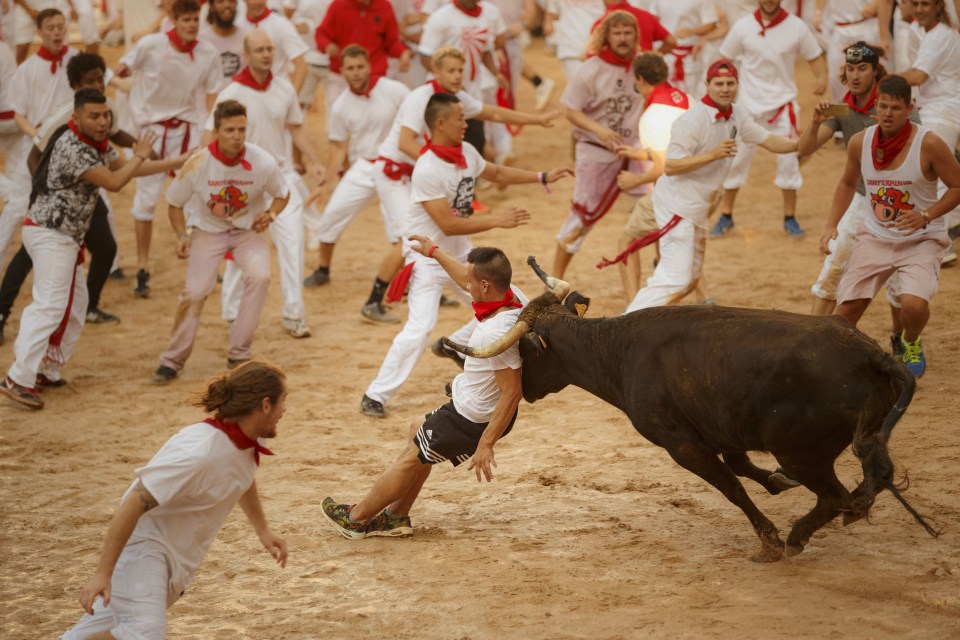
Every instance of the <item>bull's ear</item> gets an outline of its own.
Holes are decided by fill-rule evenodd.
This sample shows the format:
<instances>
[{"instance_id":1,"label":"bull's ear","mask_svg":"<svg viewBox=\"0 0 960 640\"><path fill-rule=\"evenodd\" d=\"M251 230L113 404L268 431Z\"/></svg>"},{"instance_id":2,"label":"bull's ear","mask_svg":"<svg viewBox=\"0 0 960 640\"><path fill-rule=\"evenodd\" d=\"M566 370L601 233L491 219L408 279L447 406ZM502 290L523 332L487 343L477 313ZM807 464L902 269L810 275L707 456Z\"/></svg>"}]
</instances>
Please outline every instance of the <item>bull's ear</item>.
<instances>
[{"instance_id":1,"label":"bull's ear","mask_svg":"<svg viewBox=\"0 0 960 640\"><path fill-rule=\"evenodd\" d=\"M542 355L548 346L545 340L537 333L533 331L525 333L524 339L530 347L534 349L537 356Z\"/></svg>"},{"instance_id":2,"label":"bull's ear","mask_svg":"<svg viewBox=\"0 0 960 640\"><path fill-rule=\"evenodd\" d=\"M564 306L579 317L584 317L589 307L590 299L574 291L569 294L564 302Z\"/></svg>"}]
</instances>

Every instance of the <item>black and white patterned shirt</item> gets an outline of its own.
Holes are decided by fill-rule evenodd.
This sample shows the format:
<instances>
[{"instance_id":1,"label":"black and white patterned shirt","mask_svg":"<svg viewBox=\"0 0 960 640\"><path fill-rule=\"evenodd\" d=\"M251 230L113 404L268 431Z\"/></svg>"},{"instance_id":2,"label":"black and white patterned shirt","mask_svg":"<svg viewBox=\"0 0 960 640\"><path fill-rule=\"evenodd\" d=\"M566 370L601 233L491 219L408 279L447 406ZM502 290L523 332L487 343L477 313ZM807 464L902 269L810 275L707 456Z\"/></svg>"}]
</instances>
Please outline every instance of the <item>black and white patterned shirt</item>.
<instances>
[{"instance_id":1,"label":"black and white patterned shirt","mask_svg":"<svg viewBox=\"0 0 960 640\"><path fill-rule=\"evenodd\" d=\"M47 171L46 193L39 194L29 211L29 217L38 226L56 230L73 239L78 245L82 243L89 226L95 206L99 187L79 177L84 173L99 166L106 166L119 156L111 147L103 156L90 145L80 140L71 130L67 130L58 139L51 154Z\"/></svg>"}]
</instances>

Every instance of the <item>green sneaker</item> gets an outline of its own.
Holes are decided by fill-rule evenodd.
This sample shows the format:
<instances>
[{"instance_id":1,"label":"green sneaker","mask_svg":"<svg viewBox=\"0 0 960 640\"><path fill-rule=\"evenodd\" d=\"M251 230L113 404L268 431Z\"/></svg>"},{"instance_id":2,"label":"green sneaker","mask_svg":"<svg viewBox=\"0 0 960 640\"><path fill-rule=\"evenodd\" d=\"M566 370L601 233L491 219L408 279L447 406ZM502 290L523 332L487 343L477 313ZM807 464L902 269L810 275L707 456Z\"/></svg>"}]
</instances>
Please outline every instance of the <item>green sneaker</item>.
<instances>
[{"instance_id":1,"label":"green sneaker","mask_svg":"<svg viewBox=\"0 0 960 640\"><path fill-rule=\"evenodd\" d=\"M366 526L366 536L399 537L408 537L413 535L413 529L410 517L405 515L399 516L395 516L390 514L385 510L379 514L368 522Z\"/></svg>"},{"instance_id":2,"label":"green sneaker","mask_svg":"<svg viewBox=\"0 0 960 640\"><path fill-rule=\"evenodd\" d=\"M915 377L920 378L925 372L926 363L919 336L914 342L908 342L901 334L901 338L905 351L902 360Z\"/></svg>"},{"instance_id":3,"label":"green sneaker","mask_svg":"<svg viewBox=\"0 0 960 640\"><path fill-rule=\"evenodd\" d=\"M338 503L330 497L326 497L322 503L322 510L326 518L335 528L340 534L349 539L361 539L367 536L366 525L354 521L349 517L349 513L353 505Z\"/></svg>"}]
</instances>

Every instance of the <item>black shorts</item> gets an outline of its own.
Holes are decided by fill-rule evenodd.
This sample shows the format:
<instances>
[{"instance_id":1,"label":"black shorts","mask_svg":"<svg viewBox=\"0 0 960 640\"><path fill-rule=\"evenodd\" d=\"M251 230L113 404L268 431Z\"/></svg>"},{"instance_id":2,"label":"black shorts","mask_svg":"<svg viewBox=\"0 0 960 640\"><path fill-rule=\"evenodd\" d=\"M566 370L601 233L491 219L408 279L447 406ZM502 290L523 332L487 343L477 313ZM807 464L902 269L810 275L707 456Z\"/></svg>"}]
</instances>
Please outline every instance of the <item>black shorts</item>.
<instances>
[{"instance_id":1,"label":"black shorts","mask_svg":"<svg viewBox=\"0 0 960 640\"><path fill-rule=\"evenodd\" d=\"M419 450L418 457L423 464L437 464L449 460L455 467L468 460L475 452L481 437L488 423L475 423L459 414L451 401L427 414L424 422L415 434L413 441ZM516 411L501 438L510 432L517 416Z\"/></svg>"}]
</instances>

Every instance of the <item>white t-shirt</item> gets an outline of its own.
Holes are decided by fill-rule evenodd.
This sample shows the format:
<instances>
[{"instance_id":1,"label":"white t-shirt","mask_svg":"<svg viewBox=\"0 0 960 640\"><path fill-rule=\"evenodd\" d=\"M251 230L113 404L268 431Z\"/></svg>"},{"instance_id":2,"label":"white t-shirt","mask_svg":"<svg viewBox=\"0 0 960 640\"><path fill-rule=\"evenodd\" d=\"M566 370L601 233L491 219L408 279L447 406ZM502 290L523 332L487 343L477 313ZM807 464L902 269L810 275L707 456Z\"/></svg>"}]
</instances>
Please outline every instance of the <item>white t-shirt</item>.
<instances>
[{"instance_id":1,"label":"white t-shirt","mask_svg":"<svg viewBox=\"0 0 960 640\"><path fill-rule=\"evenodd\" d=\"M434 92L432 84L428 83L411 91L401 105L388 134L379 148L379 155L394 161L413 164L416 160L403 153L398 147L401 128L406 127L417 134L417 141L421 146L424 142L423 134L426 130L426 124L424 118L426 106ZM467 119L474 118L483 111L483 103L462 90L457 92L456 97L463 103L464 114Z\"/></svg>"},{"instance_id":2,"label":"white t-shirt","mask_svg":"<svg viewBox=\"0 0 960 640\"><path fill-rule=\"evenodd\" d=\"M646 149L657 151L666 151L669 145L672 127L675 121L684 113L694 101L692 97L673 87L674 100L664 101L652 101L646 105L640 119L640 147Z\"/></svg>"},{"instance_id":3,"label":"white t-shirt","mask_svg":"<svg viewBox=\"0 0 960 640\"><path fill-rule=\"evenodd\" d=\"M240 164L228 166L213 157L209 149L204 149L191 157L179 172L167 190L166 199L170 205L183 208L188 218L187 226L211 233L219 233L236 229L250 229L255 215L265 211L269 205L268 195L274 198L288 196L288 187L279 166L268 152L252 144L246 144L244 159L252 165L251 169L246 169Z\"/></svg>"},{"instance_id":4,"label":"white t-shirt","mask_svg":"<svg viewBox=\"0 0 960 640\"><path fill-rule=\"evenodd\" d=\"M586 43L591 32L591 26L598 20L602 18L605 12L605 5L603 0L550 0L548 7L549 12L559 17L554 23L554 37L557 48L557 57L562 60L567 59L580 59L584 57Z\"/></svg>"},{"instance_id":5,"label":"white t-shirt","mask_svg":"<svg viewBox=\"0 0 960 640\"><path fill-rule=\"evenodd\" d=\"M260 91L237 82L231 82L216 98L216 104L232 99L245 105L247 110L247 125L246 140L268 152L279 165L282 171L286 171L293 167L287 127L304 124L304 117L292 84L285 78L274 76L266 91ZM206 120L205 129L214 131L214 117L212 111Z\"/></svg>"},{"instance_id":6,"label":"white t-shirt","mask_svg":"<svg viewBox=\"0 0 960 640\"><path fill-rule=\"evenodd\" d=\"M14 53L4 41L0 40L0 113L11 111L15 111L13 104L13 92L12 85L17 69Z\"/></svg>"},{"instance_id":7,"label":"white t-shirt","mask_svg":"<svg viewBox=\"0 0 960 640\"><path fill-rule=\"evenodd\" d=\"M590 119L620 134L624 145L636 146L638 139L638 123L644 102L643 97L636 91L634 77L631 71L623 66L610 64L597 57L587 59L569 80L561 99L563 106L581 111ZM574 127L574 137L577 142L585 142L605 149L606 145L592 132Z\"/></svg>"},{"instance_id":8,"label":"white t-shirt","mask_svg":"<svg viewBox=\"0 0 960 640\"><path fill-rule=\"evenodd\" d=\"M329 67L329 56L325 53L318 51L315 35L317 29L323 21L333 0L299 0L294 13L291 17L291 21L295 27L301 24L307 25L307 31L300 36L309 50L305 55L305 60L309 65Z\"/></svg>"},{"instance_id":9,"label":"white t-shirt","mask_svg":"<svg viewBox=\"0 0 960 640\"><path fill-rule=\"evenodd\" d=\"M244 39L248 30L243 21L237 21L234 33L228 36L222 36L215 31L212 26L205 22L201 29L197 38L212 45L218 51L222 72L222 80L217 90L221 90L230 83L231 78L243 68Z\"/></svg>"},{"instance_id":10,"label":"white t-shirt","mask_svg":"<svg viewBox=\"0 0 960 640\"><path fill-rule=\"evenodd\" d=\"M477 179L484 170L486 163L480 154L469 144L463 144L462 148L467 166L464 170L441 159L431 152L424 153L416 162L412 177L410 201L407 212L404 239L414 234L431 238L441 250L461 261L465 260L471 246L469 235L446 236L421 203L442 199L447 201L452 215L468 219L473 213L472 207Z\"/></svg>"},{"instance_id":11,"label":"white t-shirt","mask_svg":"<svg viewBox=\"0 0 960 640\"><path fill-rule=\"evenodd\" d=\"M923 110L940 103L946 103L954 113L954 119L960 118L956 113L960 106L960 33L939 22L934 28L924 34L920 42L913 68L922 71L928 75L928 80L918 87L918 102Z\"/></svg>"},{"instance_id":12,"label":"white t-shirt","mask_svg":"<svg viewBox=\"0 0 960 640\"><path fill-rule=\"evenodd\" d=\"M67 63L80 52L70 47L55 72L51 73L51 62L43 59L35 54L26 59L17 69L14 75L10 94L12 109L22 115L35 127L39 126L53 110L66 101L73 99L74 91L70 88L66 72Z\"/></svg>"},{"instance_id":13,"label":"white t-shirt","mask_svg":"<svg viewBox=\"0 0 960 640\"><path fill-rule=\"evenodd\" d=\"M739 108L756 115L775 110L797 98L797 89L794 74L795 61L798 55L808 62L821 55L822 51L813 34L804 21L792 15L771 29L767 29L764 36L760 35L761 27L753 14L743 17L732 26L720 47L720 55L736 62L739 74L739 88L737 102Z\"/></svg>"},{"instance_id":14,"label":"white t-shirt","mask_svg":"<svg viewBox=\"0 0 960 640\"><path fill-rule=\"evenodd\" d=\"M826 9L824 13L824 17L829 24L858 23L864 21L863 10L873 5L873 2L866 0L833 0L826 3Z\"/></svg>"},{"instance_id":15,"label":"white t-shirt","mask_svg":"<svg viewBox=\"0 0 960 640\"><path fill-rule=\"evenodd\" d=\"M672 34L676 34L678 30L686 28L690 29L718 21L718 17L712 0L653 0L649 11L656 16L664 27ZM685 46L693 46L699 39L698 35L678 40L678 45Z\"/></svg>"},{"instance_id":16,"label":"white t-shirt","mask_svg":"<svg viewBox=\"0 0 960 640\"><path fill-rule=\"evenodd\" d=\"M492 77L483 64L482 57L484 52L494 53L494 41L496 37L505 33L506 28L496 6L485 2L478 3L482 13L476 17L469 16L458 8L452 2L444 5L432 13L424 25L420 45L421 54L429 56L444 46L458 47L466 57L463 78L463 90L478 99L483 100L483 90L489 86Z\"/></svg>"},{"instance_id":17,"label":"white t-shirt","mask_svg":"<svg viewBox=\"0 0 960 640\"><path fill-rule=\"evenodd\" d=\"M472 422L485 423L490 421L501 394L496 382L495 371L509 368L515 370L520 369L522 364L518 344L514 344L500 355L484 359L469 357L465 359L463 372L456 376L452 384L451 398L458 413ZM517 308L501 312L477 324L469 340L469 346L475 348L488 346L501 338L517 321L522 309ZM526 303L526 299L521 299L521 303Z\"/></svg>"},{"instance_id":18,"label":"white t-shirt","mask_svg":"<svg viewBox=\"0 0 960 640\"><path fill-rule=\"evenodd\" d=\"M738 107L734 108L730 121L715 118L717 110L700 102L696 102L673 123L670 142L667 149L667 159L683 159L711 150L730 137L736 128L739 143L761 144L771 135ZM655 207L663 209L672 214L676 214L700 227L706 227L709 204L713 193L720 188L733 162L733 157L711 162L692 172L670 176L663 174L655 184L653 199Z\"/></svg>"},{"instance_id":19,"label":"white t-shirt","mask_svg":"<svg viewBox=\"0 0 960 640\"><path fill-rule=\"evenodd\" d=\"M252 448L244 450L237 448L225 433L205 423L197 423L184 428L168 440L147 465L136 470L137 477L159 504L142 515L128 541L127 546L150 540L164 546L169 565L171 591L180 593L188 587L212 542L237 501L251 486L255 477L256 465ZM136 485L135 480L123 495L124 500Z\"/></svg>"},{"instance_id":20,"label":"white t-shirt","mask_svg":"<svg viewBox=\"0 0 960 640\"><path fill-rule=\"evenodd\" d=\"M306 44L291 22L275 11L271 11L270 15L263 19L255 25L245 17L237 20L250 28L261 28L269 34L274 45L275 53L272 68L274 75L289 77L293 69L292 62L298 57L306 54L309 50Z\"/></svg>"},{"instance_id":21,"label":"white t-shirt","mask_svg":"<svg viewBox=\"0 0 960 640\"><path fill-rule=\"evenodd\" d=\"M38 129L37 135L33 138L33 145L43 152L46 147L51 136L59 127L68 123L74 112L74 107L73 100L69 100L61 105L50 113L45 119L43 123ZM108 131L108 137L112 137L119 132L119 126L118 121L115 115L116 109L112 101L108 98L107 103L111 113L111 125Z\"/></svg>"},{"instance_id":22,"label":"white t-shirt","mask_svg":"<svg viewBox=\"0 0 960 640\"><path fill-rule=\"evenodd\" d=\"M199 125L203 119L198 107L205 95L215 93L222 82L222 70L219 53L210 43L199 41L192 55L175 50L165 32L146 36L121 58L120 63L126 65L133 73L133 82L129 102L136 124L141 127L175 118L187 121L194 125Z\"/></svg>"},{"instance_id":23,"label":"white t-shirt","mask_svg":"<svg viewBox=\"0 0 960 640\"><path fill-rule=\"evenodd\" d=\"M400 108L410 91L404 84L388 78L380 78L368 97L353 93L349 88L340 95L332 106L327 125L327 136L329 140L342 142L349 139L348 157L352 165L358 159L374 160L379 156L378 150L387 137Z\"/></svg>"}]
</instances>

